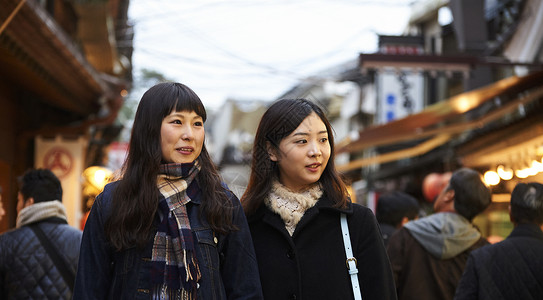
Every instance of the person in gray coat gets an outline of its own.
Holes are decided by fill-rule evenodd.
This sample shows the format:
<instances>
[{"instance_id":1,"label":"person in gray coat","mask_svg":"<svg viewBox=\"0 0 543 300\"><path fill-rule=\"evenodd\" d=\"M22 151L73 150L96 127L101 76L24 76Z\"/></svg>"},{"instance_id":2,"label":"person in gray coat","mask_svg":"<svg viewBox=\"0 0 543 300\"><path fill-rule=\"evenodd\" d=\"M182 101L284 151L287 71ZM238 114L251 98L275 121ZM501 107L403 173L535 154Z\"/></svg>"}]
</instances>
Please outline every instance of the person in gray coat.
<instances>
[{"instance_id":1,"label":"person in gray coat","mask_svg":"<svg viewBox=\"0 0 543 300\"><path fill-rule=\"evenodd\" d=\"M453 172L448 184L440 193L434 202L434 213L428 216L407 223L391 236L387 245L387 249L394 275L399 300L409 300L413 299L422 300L452 300L459 281L461 277L469 255L473 251L489 243L472 223L473 218L486 209L491 202L491 191L479 172L468 168L462 168Z\"/></svg>"},{"instance_id":2,"label":"person in gray coat","mask_svg":"<svg viewBox=\"0 0 543 300\"><path fill-rule=\"evenodd\" d=\"M71 299L73 286L78 262L82 231L68 225L65 208L62 203L62 187L58 178L49 169L37 169L26 172L20 179L20 190L18 194L16 228L0 235L0 294L3 299ZM52 248L64 262L68 276L64 278L64 273L51 257L39 239L36 232L41 232L51 243Z\"/></svg>"},{"instance_id":3,"label":"person in gray coat","mask_svg":"<svg viewBox=\"0 0 543 300\"><path fill-rule=\"evenodd\" d=\"M498 300L503 299L517 299L530 300L543 299L543 184L533 182L531 183L518 183L511 194L510 213L510 220L514 224L514 228L510 235L503 241L492 245L486 246L472 252L468 259L467 264L456 291L455 299L459 300L478 299Z\"/></svg>"}]
</instances>

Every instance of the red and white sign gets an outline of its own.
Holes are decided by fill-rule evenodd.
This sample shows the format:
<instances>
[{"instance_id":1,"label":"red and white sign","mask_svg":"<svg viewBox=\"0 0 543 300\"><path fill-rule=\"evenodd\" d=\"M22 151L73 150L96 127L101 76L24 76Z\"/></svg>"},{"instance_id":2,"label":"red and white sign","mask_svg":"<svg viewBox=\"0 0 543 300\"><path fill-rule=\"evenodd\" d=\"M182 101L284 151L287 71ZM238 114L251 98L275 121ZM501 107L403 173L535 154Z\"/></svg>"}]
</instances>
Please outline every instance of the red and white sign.
<instances>
[{"instance_id":1,"label":"red and white sign","mask_svg":"<svg viewBox=\"0 0 543 300\"><path fill-rule=\"evenodd\" d=\"M69 150L63 147L53 147L47 151L44 156L43 161L43 166L46 168L51 170L56 175L61 179L68 175L72 169L73 165L73 158Z\"/></svg>"},{"instance_id":2,"label":"red and white sign","mask_svg":"<svg viewBox=\"0 0 543 300\"><path fill-rule=\"evenodd\" d=\"M79 227L80 220L82 213L82 188L81 177L83 170L83 163L85 159L85 150L89 144L85 138L69 139L65 139L59 136L49 139L38 136L35 140L35 168L46 168L51 170L61 181L63 192L63 197L62 202L66 208L68 223L75 227Z\"/></svg>"}]
</instances>

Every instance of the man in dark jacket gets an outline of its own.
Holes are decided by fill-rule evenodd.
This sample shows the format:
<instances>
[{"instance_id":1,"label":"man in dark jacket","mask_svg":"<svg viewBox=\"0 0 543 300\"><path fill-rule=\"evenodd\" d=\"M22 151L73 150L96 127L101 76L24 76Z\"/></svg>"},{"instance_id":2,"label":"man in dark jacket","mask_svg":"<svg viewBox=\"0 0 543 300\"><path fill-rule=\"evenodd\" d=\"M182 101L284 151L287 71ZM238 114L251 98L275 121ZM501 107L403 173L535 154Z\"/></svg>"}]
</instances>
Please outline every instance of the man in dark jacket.
<instances>
[{"instance_id":1,"label":"man in dark jacket","mask_svg":"<svg viewBox=\"0 0 543 300\"><path fill-rule=\"evenodd\" d=\"M18 196L16 229L12 230L0 235L0 294L3 299L71 299L72 293L71 287L74 282L78 259L82 232L68 225L64 206L61 202L62 196L62 189L60 181L50 170L41 169L27 171L20 179L20 190ZM66 272L60 271L61 269L50 256L37 236L40 232L51 242L52 250L57 253L66 266Z\"/></svg>"},{"instance_id":2,"label":"man in dark jacket","mask_svg":"<svg viewBox=\"0 0 543 300\"><path fill-rule=\"evenodd\" d=\"M418 218L420 206L416 198L406 193L399 191L394 191L382 195L378 198L376 210L376 217L379 224L384 243L388 245L388 240L392 234L401 228L407 222Z\"/></svg>"},{"instance_id":3,"label":"man in dark jacket","mask_svg":"<svg viewBox=\"0 0 543 300\"><path fill-rule=\"evenodd\" d=\"M405 224L400 230L391 236L387 247L395 279L399 300L405 300L410 299L449 300L453 299L455 291L465 266L469 253L473 250L488 244L477 229L471 223L472 219L489 205L491 201L491 192L479 173L470 169L464 168L454 172L450 178L448 186L441 191L434 203L434 214Z\"/></svg>"},{"instance_id":4,"label":"man in dark jacket","mask_svg":"<svg viewBox=\"0 0 543 300\"><path fill-rule=\"evenodd\" d=\"M472 299L487 299L491 300L510 299L517 299L530 300L543 299L543 185L539 183L518 183L512 193L510 205L510 219L514 226L512 233L502 242L479 249L470 254L465 271L460 281L455 298L459 300Z\"/></svg>"}]
</instances>

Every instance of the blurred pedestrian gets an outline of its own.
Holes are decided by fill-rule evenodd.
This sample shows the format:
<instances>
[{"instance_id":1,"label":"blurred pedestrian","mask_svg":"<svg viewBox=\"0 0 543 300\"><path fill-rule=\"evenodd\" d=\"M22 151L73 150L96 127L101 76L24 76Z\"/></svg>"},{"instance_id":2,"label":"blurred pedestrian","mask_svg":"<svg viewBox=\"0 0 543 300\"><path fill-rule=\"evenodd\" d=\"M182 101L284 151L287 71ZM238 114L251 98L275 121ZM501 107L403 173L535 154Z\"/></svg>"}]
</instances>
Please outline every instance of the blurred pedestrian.
<instances>
[{"instance_id":1,"label":"blurred pedestrian","mask_svg":"<svg viewBox=\"0 0 543 300\"><path fill-rule=\"evenodd\" d=\"M456 292L455 299L462 300L475 299L502 300L539 300L543 299L543 184L533 182L531 183L518 183L512 192L509 210L511 222L515 225L510 235L503 242L483 247L471 253L468 259L467 265Z\"/></svg>"},{"instance_id":2,"label":"blurred pedestrian","mask_svg":"<svg viewBox=\"0 0 543 300\"><path fill-rule=\"evenodd\" d=\"M455 291L463 271L470 252L487 244L487 241L471 223L472 219L489 205L491 201L491 192L479 173L471 169L463 168L453 173L446 188L441 191L434 203L434 213L426 217L406 223L402 228L390 237L387 248L393 270L398 293L398 298L402 300L410 299L447 300L453 299Z\"/></svg>"},{"instance_id":3,"label":"blurred pedestrian","mask_svg":"<svg viewBox=\"0 0 543 300\"><path fill-rule=\"evenodd\" d=\"M277 100L264 114L258 127L253 147L253 156L249 184L242 198L254 242L265 299L353 299L360 290L363 299L396 299L394 283L390 266L374 214L368 208L351 202L344 184L334 166L334 146L331 126L320 108L308 100ZM346 216L350 238L342 233L340 217ZM354 256L347 256L343 236L351 246L347 246Z\"/></svg>"},{"instance_id":4,"label":"blurred pedestrian","mask_svg":"<svg viewBox=\"0 0 543 300\"><path fill-rule=\"evenodd\" d=\"M391 235L399 229L406 223L411 220L417 219L419 215L420 205L416 198L406 193L399 191L392 191L379 196L376 209L376 217L379 224L384 243L386 246Z\"/></svg>"},{"instance_id":5,"label":"blurred pedestrian","mask_svg":"<svg viewBox=\"0 0 543 300\"><path fill-rule=\"evenodd\" d=\"M16 229L6 232L0 236L0 294L3 299L71 299L77 265L82 232L68 224L65 209L62 203L62 187L60 181L50 170L44 169L28 170L20 179L20 189L18 195Z\"/></svg>"},{"instance_id":6,"label":"blurred pedestrian","mask_svg":"<svg viewBox=\"0 0 543 300\"><path fill-rule=\"evenodd\" d=\"M2 197L2 188L0 185L0 221L2 220L5 214L5 210L3 206Z\"/></svg>"},{"instance_id":7,"label":"blurred pedestrian","mask_svg":"<svg viewBox=\"0 0 543 300\"><path fill-rule=\"evenodd\" d=\"M219 174L206 149L204 123L206 119L206 111L199 97L188 86L178 83L159 83L145 92L138 106L134 121L128 154L123 166L123 175L121 179L107 185L104 190L95 200L85 225L75 289L74 299L262 299L255 255L247 222L238 198L222 184Z\"/></svg>"}]
</instances>

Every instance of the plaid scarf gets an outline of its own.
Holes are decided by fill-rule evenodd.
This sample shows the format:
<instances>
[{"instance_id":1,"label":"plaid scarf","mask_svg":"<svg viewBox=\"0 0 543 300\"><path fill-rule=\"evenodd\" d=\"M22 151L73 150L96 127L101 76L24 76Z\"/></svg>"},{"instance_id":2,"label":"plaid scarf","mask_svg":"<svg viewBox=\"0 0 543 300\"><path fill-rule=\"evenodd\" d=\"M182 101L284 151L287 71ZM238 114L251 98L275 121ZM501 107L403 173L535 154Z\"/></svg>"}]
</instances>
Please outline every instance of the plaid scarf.
<instances>
[{"instance_id":1,"label":"plaid scarf","mask_svg":"<svg viewBox=\"0 0 543 300\"><path fill-rule=\"evenodd\" d=\"M194 179L201 169L197 161L193 163L179 164L161 164L157 182L158 188L162 196L158 205L158 211L162 218L153 241L152 256L151 280L154 286L152 299L196 299L197 293L197 283L201 277L195 251L195 244L187 212L186 204L199 195L200 190L198 184Z\"/></svg>"}]
</instances>

